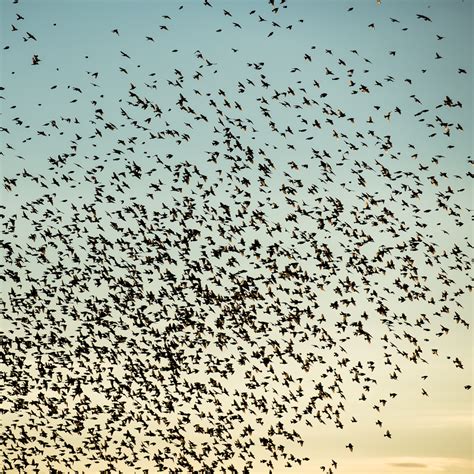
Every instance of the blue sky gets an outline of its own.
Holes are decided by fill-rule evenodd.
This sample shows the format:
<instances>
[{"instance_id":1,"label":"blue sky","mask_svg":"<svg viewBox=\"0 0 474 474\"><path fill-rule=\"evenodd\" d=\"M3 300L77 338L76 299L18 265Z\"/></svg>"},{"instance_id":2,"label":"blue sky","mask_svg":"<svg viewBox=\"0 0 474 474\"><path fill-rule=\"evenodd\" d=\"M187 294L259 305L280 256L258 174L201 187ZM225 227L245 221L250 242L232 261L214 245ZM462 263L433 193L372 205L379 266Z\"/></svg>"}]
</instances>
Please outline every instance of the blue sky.
<instances>
[{"instance_id":1,"label":"blue sky","mask_svg":"<svg viewBox=\"0 0 474 474\"><path fill-rule=\"evenodd\" d=\"M360 413L360 423L347 423L344 430L317 424L301 427L306 443L301 451L311 459L300 472L315 472L332 457L339 460L339 472L438 472L463 473L472 472L472 396L463 386L472 381L472 335L459 325L433 314L445 305L468 320L473 308L469 294L455 295L470 283L467 263L456 267L455 245L469 256L468 241L472 241L472 190L468 174L472 149L472 1L464 1L361 1L284 1L274 14L267 2L212 1L212 8L199 1L44 1L1 2L1 98L2 154L0 164L4 178L16 180L12 190L1 191L7 221L13 215L17 229L7 237L27 263L20 275L46 276L49 285L67 286L68 276L55 284L47 264L29 257L34 233L47 243L51 266L76 265L53 248L44 231L59 231L75 220L75 211L87 219L70 244L83 259L75 270L86 278L91 238L101 233L116 244L104 262L95 266L96 278L101 267L126 276L127 270L114 268L112 257L133 263L132 253L117 244L122 234L112 227L118 212L133 202L143 204L147 218L162 216L158 233L194 226L203 233L190 247L190 255L199 260L209 237L223 245L236 245L243 238L245 250L257 238L266 246L279 239L281 247L310 253L312 241L329 246L339 258L338 278L356 275L345 257L357 248L358 237L345 235L338 220L374 238L362 247L362 255L373 260L381 246L392 247L421 238L427 249L411 248L420 277L406 278L410 285L423 280L436 302L398 300L399 293L387 291L404 269L399 258L396 270L371 279L371 288L383 295L392 315L407 314L412 325L424 313L432 321L431 332L401 323L389 337L413 331L421 342L425 335L427 364L412 364L400 357L404 372L396 382L389 378L392 368L384 364L384 325L377 316L366 323L375 339L370 346L358 340L342 341L351 358L377 361L378 385L371 391L374 401L396 388L398 395L383 413L394 439L384 439L370 408L359 402L359 388L346 377L347 412ZM224 235L193 220L184 223L173 219L169 209L185 209L185 198L193 200L199 215L224 217L226 204L233 216ZM344 208L329 231L317 229L313 215L299 215L296 225L286 217L302 208L325 209L326 218L336 207L339 199ZM327 328L338 337L331 305L337 280L332 279L318 295L317 317L324 313L328 319ZM238 267L255 275L265 272L261 258L243 251L237 257ZM227 127L256 156L252 163L242 150L227 151L223 133ZM169 267L184 281L189 270L178 244L168 252L177 262ZM368 294L360 291L350 315L358 318L363 311L377 314ZM238 208L263 211L269 221L252 225L238 217ZM336 364L338 358L304 340L296 345L301 354L324 354ZM103 279L85 293L105 299L111 290ZM160 265L146 286L150 291L166 285ZM75 341L81 325L65 316L66 333ZM35 216L30 203L46 195L52 200ZM437 255L449 255L430 266L428 244L434 244ZM309 259L300 266L317 280L315 260ZM27 336L28 330L5 320L2 327ZM24 294L28 288L8 279L4 287ZM319 367L301 385L310 394ZM188 184L182 181L182 168L195 167ZM268 228L281 224L284 230L278 237L268 234ZM463 358L465 370L453 370L453 357ZM262 166L271 163L273 167L262 186ZM442 324L451 330L446 337L433 336ZM176 103L183 97L193 112L180 110ZM248 197L234 190L245 187L240 178L248 179ZM244 235L233 235L232 224L245 226ZM199 189L213 189L208 201L201 199ZM110 200L96 201L101 184ZM143 170L140 179L132 176L133 162ZM126 224L134 233L141 225L132 218ZM91 396L100 404L103 395L91 387ZM289 254L277 260L282 266L294 261ZM225 276L226 286L215 289L227 294L232 283ZM229 386L239 388L241 374L237 373ZM69 154L57 169L50 161ZM461 103L462 107L446 106L446 97ZM454 281L450 287L443 284L443 271ZM351 454L344 446L352 439L357 448ZM148 102L146 108L135 107L137 97ZM295 194L283 194L282 186L294 187ZM450 210L439 209L438 199L445 200ZM282 337L282 346L289 342L276 331L267 337ZM213 325L215 307L205 318ZM291 306L289 296L281 293L280 300ZM202 278L212 286L212 271ZM213 257L216 268L228 263ZM391 211L390 224L379 224ZM156 258L152 247L142 252ZM448 289L450 299L444 300L441 292ZM189 300L183 299L177 307L187 307ZM163 308L149 306L150 314ZM272 320L262 311L258 318ZM96 221L87 206L94 206ZM34 54L41 62L31 65ZM37 184L28 175L40 177Z\"/></svg>"}]
</instances>

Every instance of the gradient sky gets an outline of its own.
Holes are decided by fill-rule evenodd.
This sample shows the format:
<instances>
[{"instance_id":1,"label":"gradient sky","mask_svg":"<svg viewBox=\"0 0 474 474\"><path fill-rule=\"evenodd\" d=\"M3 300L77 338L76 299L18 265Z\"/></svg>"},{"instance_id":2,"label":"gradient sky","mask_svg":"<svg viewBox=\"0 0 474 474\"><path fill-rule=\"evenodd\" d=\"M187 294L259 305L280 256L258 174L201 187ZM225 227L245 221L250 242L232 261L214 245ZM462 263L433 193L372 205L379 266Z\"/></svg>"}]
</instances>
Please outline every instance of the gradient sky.
<instances>
[{"instance_id":1,"label":"gradient sky","mask_svg":"<svg viewBox=\"0 0 474 474\"><path fill-rule=\"evenodd\" d=\"M334 184L321 186L321 193L339 198L348 206L363 206L362 192L387 197L390 193L379 173L367 174L365 187L361 189L353 172L354 160L374 166L379 158L388 168L422 175L424 194L418 204L423 211L436 208L436 193L449 187L455 190L454 202L460 206L462 227L439 212L424 216L432 241L449 252L455 244L472 256L466 242L472 242L472 188L466 173L471 169L472 139L473 2L469 0L402 1L326 1L294 0L274 15L265 1L212 1L212 9L197 1L108 0L96 1L21 0L18 4L3 0L0 4L1 80L0 125L9 131L1 134L1 170L4 177L19 181L13 191L1 190L6 219L23 211L22 207L45 194L44 188L20 177L23 170L50 180L69 172L77 179L74 187L55 187L53 212L61 213L65 222L72 217L71 202L80 206L94 201L94 183L85 180L93 166L104 166L106 176L121 170L128 159L149 169L154 165L149 156L173 154L173 162L190 161L213 180L219 178L207 152L212 149L212 123L192 121L192 130L176 105L180 92L191 101L194 108L216 118L208 102L224 90L231 102L240 102L243 118L251 120L257 132L241 132L242 143L264 151L277 166L269 183L269 196L280 208L265 207L272 222L282 221L288 211L278 190L291 171L287 163L312 163L308 171L298 171L306 186L319 183L316 161L311 161L312 148L333 155ZM346 410L360 420L341 429L315 424L300 431L305 442L300 452L312 459L293 472L314 473L330 459L338 459L339 473L436 473L465 474L473 472L472 391L463 388L472 382L472 333L451 321L444 320L451 333L426 345L428 364L404 364L399 380L389 380L390 367L384 367L382 343L375 340L369 354L367 344L349 341L345 347L352 357L380 362L377 387L371 392L374 400L396 390L397 394L384 411L384 431L374 425L378 415L358 400L360 393L347 383ZM124 126L120 108L126 108L130 83L144 96L157 103L165 114L151 123L155 133L166 128L166 121L192 136L192 140L177 147L176 140L138 141L133 151L113 161L118 139L141 133ZM120 199L143 201L151 212L173 204L171 175L158 175L133 181ZM320 103L319 111L270 106L273 122L294 132L283 137L272 133L260 111L261 99L289 86ZM334 126L325 122L320 110L326 103L356 120L337 125L337 131L352 138L358 130L369 145L349 152L341 136L334 138ZM434 311L427 302L398 303L396 295L386 295L391 310L408 313L409 317ZM26 237L35 231L33 222L18 218L15 237L7 236L22 253L31 243ZM97 106L105 110L105 121L116 124L117 131L104 133L100 140L87 139L99 125L92 123ZM418 216L398 199L390 209L416 235ZM437 299L445 287L432 268L420 261L419 266ZM69 152L72 141L79 151L56 176L48 159ZM372 128L380 138L390 136L394 147L381 159L376 141L366 139ZM251 208L259 208L267 196L259 195L256 167L248 172L253 194ZM473 308L470 294L459 296L459 315L469 321ZM111 239L116 237L108 221L107 211L120 206L118 202L113 207L102 204L96 207ZM469 284L472 275L455 270L449 272L457 289ZM149 183L163 179L163 191L152 200L146 198ZM231 206L235 204L226 188L217 186L215 198ZM5 318L0 329L9 340L20 329ZM319 119L323 127L302 132L301 114L309 120ZM370 228L377 245L391 245L391 236ZM435 108L448 96L462 103L462 108ZM352 94L349 80L368 87L371 93ZM176 79L176 68L186 77L182 90L169 85ZM20 293L27 291L8 279L3 285L5 296L11 288ZM32 261L28 266L33 275L42 275L45 267ZM358 295L357 313L374 308ZM272 85L266 90L248 85L247 78L260 85L261 77ZM445 136L435 117L450 123L450 137ZM448 356L458 357L464 361L464 370L457 370ZM332 295L325 294L320 297L321 308L328 310ZM328 246L341 249L342 235L327 241ZM14 416L7 412L0 426L4 429L13 423ZM440 165L425 173L418 167L431 164L437 156ZM377 321L372 325L374 340L384 335ZM87 236L81 236L71 244L80 252ZM300 231L311 231L312 221L301 219ZM296 198L302 203L313 199L305 189ZM252 263L242 258L242 269L256 271ZM429 176L436 174L441 186L430 186ZM139 122L149 113L133 109ZM357 448L351 454L344 446L351 440ZM79 329L71 323L65 334L73 335ZM201 52L211 65L204 66L196 53ZM38 67L30 64L35 53L41 58ZM103 297L108 291L98 284L96 294ZM246 84L246 93L238 93L238 82ZM256 230L255 236L266 242L265 232ZM382 437L387 427L392 432L392 440ZM311 381L303 382L303 390L312 391ZM237 376L230 384L229 392L240 383ZM22 40L29 31L37 40ZM196 71L203 73L203 79L192 79ZM273 473L290 472L279 465ZM430 22L419 19L416 14L428 15ZM179 260L174 271L185 272ZM288 231L283 245L292 243ZM232 13L232 18L223 15L223 8ZM261 70L247 65L263 63ZM304 53L311 54L311 62L304 60ZM432 331L440 329L436 317ZM269 472L257 466L254 473ZM349 273L341 268L340 279ZM268 21L259 23L258 13ZM55 119L58 130L48 124ZM423 109L430 109L423 115L415 115ZM12 303L5 298L7 312ZM380 288L389 283L381 278ZM7 401L0 406L8 412ZM307 272L316 271L308 263ZM111 33L117 27L121 36ZM287 149L290 142L297 151Z\"/></svg>"}]
</instances>

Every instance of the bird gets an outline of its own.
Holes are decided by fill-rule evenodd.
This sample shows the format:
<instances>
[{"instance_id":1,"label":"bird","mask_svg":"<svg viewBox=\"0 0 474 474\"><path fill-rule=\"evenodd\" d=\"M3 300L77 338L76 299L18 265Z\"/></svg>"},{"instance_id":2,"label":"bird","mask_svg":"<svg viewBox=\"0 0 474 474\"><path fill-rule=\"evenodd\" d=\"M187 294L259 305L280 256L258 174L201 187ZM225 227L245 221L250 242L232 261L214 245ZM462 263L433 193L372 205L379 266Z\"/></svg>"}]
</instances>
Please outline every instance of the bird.
<instances>
[{"instance_id":1,"label":"bird","mask_svg":"<svg viewBox=\"0 0 474 474\"><path fill-rule=\"evenodd\" d=\"M427 22L431 22L432 20L428 17L426 15L420 14L416 14L417 18L423 20Z\"/></svg>"}]
</instances>

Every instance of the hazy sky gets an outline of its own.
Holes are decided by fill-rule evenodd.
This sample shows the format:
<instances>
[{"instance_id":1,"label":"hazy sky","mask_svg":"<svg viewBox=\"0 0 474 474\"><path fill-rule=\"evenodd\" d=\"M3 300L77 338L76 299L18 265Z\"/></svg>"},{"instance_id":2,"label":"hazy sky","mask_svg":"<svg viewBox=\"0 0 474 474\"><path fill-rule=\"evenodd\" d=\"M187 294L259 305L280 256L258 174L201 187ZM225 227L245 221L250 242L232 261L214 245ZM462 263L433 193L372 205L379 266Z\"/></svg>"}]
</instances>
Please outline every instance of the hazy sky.
<instances>
[{"instance_id":1,"label":"hazy sky","mask_svg":"<svg viewBox=\"0 0 474 474\"><path fill-rule=\"evenodd\" d=\"M362 392L346 370L344 384L346 421L342 430L315 422L299 428L304 444L297 453L311 459L291 472L278 464L273 472L315 473L336 458L340 473L469 473L473 471L472 392L463 387L472 383L472 333L453 321L454 311L469 322L473 307L467 287L471 281L470 268L456 261L455 248L472 256L472 191L470 180L472 145L473 4L471 0L403 1L287 0L273 13L268 2L212 0L212 8L200 1L142 0L1 1L1 171L7 181L1 195L6 238L25 265L6 260L2 269L19 271L21 285L8 272L3 285L7 315L16 306L12 293L29 297L28 273L56 290L39 298L59 316L62 302L57 297L73 276L60 271L63 264L87 282L85 289L71 289L70 298L83 302L76 309L86 319L88 294L105 300L111 291L103 274L126 275L128 271L113 265L115 261L134 262L134 250L118 244L123 234L112 223L121 222L115 212L134 202L144 204L144 222L157 212L156 234L163 238L168 229L180 233L187 225L202 229L202 236L190 246L190 255L200 261L210 237L227 246L259 239L265 247L275 240L264 225L246 225L243 236L221 238L215 228L173 219L169 209L184 209L185 197L194 199L202 216L223 215L223 204L234 210L247 200L250 211L262 210L272 224L282 223L284 230L279 236L281 248L310 252L315 221L309 214L294 224L285 217L298 208L331 208L337 198L345 205L337 219L354 224L356 214L371 224L364 229L374 240L363 248L364 255L375 259L377 249L419 238L436 245L436 253L450 256L429 266L430 250L412 250L421 277L436 302L399 300L393 284L402 267L372 279L369 285L385 298L391 316L407 315L406 325L397 320L391 343L408 331L416 335L428 363L413 363L396 355L388 362L384 355L394 347L414 349L405 341L384 348L385 327L366 291L355 294L356 304L346 310L357 320L365 310L372 315L366 326L374 338L370 345L358 339L339 342L352 362L377 362L369 403L359 400ZM55 328L42 315L44 328L33 330L17 316L3 319L0 329L10 345L17 336L26 364L19 377L30 380L29 400L39 399L37 343L28 345L35 332L51 350L61 345L48 339L57 330L79 346L84 320L61 315ZM344 256L355 250L357 239L336 226L329 232L315 234L341 258L337 275L318 295L316 318L326 315L325 327L339 340L331 305L337 280L353 275ZM247 198L234 190L243 184L231 178L239 161L225 160L225 127L255 153L255 162L238 172L249 180ZM178 245L168 251L175 263L155 264L159 271L143 275L147 292L164 287L165 267L185 282L189 271ZM13 408L12 369L5 360L0 369L9 374L3 408L2 436L24 424L25 412ZM32 250L61 228L76 235L69 243L80 258L77 262L49 242L47 263ZM90 263L91 238L101 233L115 243L102 262ZM256 276L261 273L260 260L242 251L236 267ZM151 364L138 328L132 326L122 334L138 339L136 358ZM293 351L327 356L317 339L298 342ZM191 293L174 307L147 305L146 314L167 310L169 316L193 303ZM309 398L319 373L317 362L300 384ZM374 424L381 415L371 406L396 391L383 410L383 429ZM180 164L196 166L190 186L183 185ZM243 368L227 381L229 394L241 388ZM68 436L60 422L45 415L47 429ZM275 167L262 186L262 157L267 157ZM398 236L375 222L389 212ZM91 460L78 458L75 469L98 473L103 465L84 467ZM287 309L298 288L288 281L290 292L279 296ZM213 285L211 271L202 280L226 295L232 285ZM197 347L196 355L223 356L215 347ZM312 276L323 272L309 259L300 266ZM285 347L291 337L275 331L267 335ZM93 383L90 394L97 406L107 401ZM431 332L415 325L420 315L428 315ZM205 189L216 182L209 202L201 198L199 189ZM281 191L284 185L296 186L290 203ZM440 209L439 201L445 199L460 215ZM127 216L130 236L141 223ZM182 97L198 116L177 107ZM14 449L10 446L0 451L4 465ZM293 360L289 366L295 376L306 376ZM112 362L112 373L121 373L126 363ZM133 162L144 171L140 180L133 176ZM141 411L131 398L124 412ZM74 396L66 399L68 413L74 413ZM75 213L85 220L72 232ZM403 369L395 381L390 375L397 364ZM223 258L214 258L215 265L231 269ZM68 366L56 361L58 373L68 373ZM452 364L456 356L465 363L462 371ZM135 251L157 259L154 249ZM449 334L439 338L440 325L449 328ZM255 310L259 319L272 318L262 310ZM340 359L328 350L329 365ZM57 469L68 471L58 454ZM96 342L114 351L114 342ZM271 308L272 300L267 295L262 307ZM125 472L137 472L128 465L118 465ZM269 472L257 463L252 472ZM53 162L66 154L64 163L57 167ZM226 228L241 222L236 214ZM224 406L231 405L232 397L222 397ZM84 270L86 264L94 268L92 277ZM220 154L215 165L211 158L216 149ZM309 306L307 294L296 297ZM199 438L189 427L189 439ZM352 453L345 446L351 441L355 447ZM40 472L47 472L40 455ZM447 286L443 271L453 281ZM328 165L330 181L323 179ZM393 439L382 436L388 428Z\"/></svg>"}]
</instances>

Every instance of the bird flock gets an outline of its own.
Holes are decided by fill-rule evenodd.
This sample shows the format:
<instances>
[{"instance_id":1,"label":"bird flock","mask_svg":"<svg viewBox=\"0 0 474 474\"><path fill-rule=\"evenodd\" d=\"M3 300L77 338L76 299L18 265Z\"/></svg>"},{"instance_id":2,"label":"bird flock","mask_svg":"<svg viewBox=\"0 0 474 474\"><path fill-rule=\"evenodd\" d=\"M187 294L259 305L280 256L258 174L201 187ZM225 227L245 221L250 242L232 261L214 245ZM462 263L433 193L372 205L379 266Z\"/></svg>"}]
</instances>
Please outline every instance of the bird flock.
<instances>
[{"instance_id":1,"label":"bird flock","mask_svg":"<svg viewBox=\"0 0 474 474\"><path fill-rule=\"evenodd\" d=\"M377 20L358 15L359 5L338 4L339 16L373 35L381 53L366 53L348 42L331 44L297 36L312 18L300 17L288 0L254 1L248 6L206 0L184 5L162 2L154 31L133 30L134 41L151 53L147 61L131 47L127 24L115 24L95 33L115 53L102 58L99 45L81 44L86 69L59 63L29 13L29 3L14 1L8 10L10 30L3 35L4 77L23 74L34 84L37 104L16 104L22 93L12 80L1 85L2 247L1 403L0 462L3 472L44 472L247 473L285 469L297 473L309 459L304 448L307 430L344 429L360 420L349 409L355 402L366 408L362 415L380 428L380 436L389 439L397 435L383 420L406 368L417 363L427 367L438 358L447 358L454 371L465 368L459 354L444 352L442 342L470 328L466 308L472 288L469 196L472 160L462 145L466 107L456 91L445 94L439 73L467 83L471 80L469 64L447 65L443 44L449 40L428 10L391 17L373 2ZM384 47L383 38L413 34L431 47L428 60L407 65L410 75L390 63L408 52ZM183 31L176 25L190 10L210 19L196 27L210 33L214 46L207 51L191 39L168 47ZM331 453L317 453L328 460L320 470L334 474L342 465ZM290 44L292 53L267 54L272 41ZM54 79L67 67L74 71L72 82ZM253 51L244 51L246 34L257 37ZM347 452L357 451L358 439L346 439ZM157 54L168 57L166 67L155 65ZM47 27L56 32L60 22L53 17ZM219 41L227 45L220 56L214 52ZM418 395L430 395L422 379ZM11 70L12 57L22 70ZM467 377L460 390L471 388Z\"/></svg>"}]
</instances>

